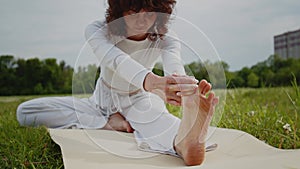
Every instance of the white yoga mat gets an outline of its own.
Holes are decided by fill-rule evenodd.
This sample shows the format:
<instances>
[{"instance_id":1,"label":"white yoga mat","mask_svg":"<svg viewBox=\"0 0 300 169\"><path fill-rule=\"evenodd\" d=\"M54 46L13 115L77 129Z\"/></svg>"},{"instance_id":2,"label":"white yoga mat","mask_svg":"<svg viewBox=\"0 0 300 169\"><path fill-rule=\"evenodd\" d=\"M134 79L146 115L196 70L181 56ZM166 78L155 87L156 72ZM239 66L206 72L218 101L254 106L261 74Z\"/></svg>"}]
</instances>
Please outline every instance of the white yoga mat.
<instances>
[{"instance_id":1,"label":"white yoga mat","mask_svg":"<svg viewBox=\"0 0 300 169\"><path fill-rule=\"evenodd\" d=\"M68 169L103 169L151 169L192 168L215 169L300 169L300 150L281 150L270 146L250 135L241 131L231 129L211 128L208 135L208 143L218 143L217 149L206 153L206 157L204 163L199 166L188 167L184 165L182 159L168 155L164 155L155 153L145 152L138 150L133 134L113 131L101 130L85 130L63 129L48 129L53 140L61 147L64 165Z\"/></svg>"}]
</instances>

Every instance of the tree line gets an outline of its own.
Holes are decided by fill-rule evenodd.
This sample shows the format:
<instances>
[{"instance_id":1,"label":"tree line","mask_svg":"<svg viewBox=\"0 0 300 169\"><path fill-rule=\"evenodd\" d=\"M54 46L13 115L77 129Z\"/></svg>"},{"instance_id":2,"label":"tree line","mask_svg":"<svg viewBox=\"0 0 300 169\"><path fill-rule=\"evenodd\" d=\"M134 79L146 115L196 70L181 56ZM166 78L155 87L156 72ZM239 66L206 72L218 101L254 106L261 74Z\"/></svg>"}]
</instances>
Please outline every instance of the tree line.
<instances>
[{"instance_id":1,"label":"tree line","mask_svg":"<svg viewBox=\"0 0 300 169\"><path fill-rule=\"evenodd\" d=\"M44 60L40 60L37 58L31 58L26 60L21 58L17 59L10 55L2 55L0 58L0 95L18 95L41 94L68 93L71 93L72 89L71 87L72 82L73 68L69 66L63 61L57 63L57 60L53 58L49 58Z\"/></svg>"},{"instance_id":2,"label":"tree line","mask_svg":"<svg viewBox=\"0 0 300 169\"><path fill-rule=\"evenodd\" d=\"M18 58L18 59L11 55L2 55L0 58L0 95L21 95L44 94L80 93L92 93L94 89L97 78L100 73L100 68L95 64L84 67L79 67L75 70L63 61L58 62L55 58L50 58L42 60L35 58L26 59ZM187 74L195 76L198 80L203 79L212 80L222 78L222 73L224 74L226 85L227 88L248 87L256 88L263 87L267 87L288 86L295 77L300 84L300 59L291 58L283 59L275 55L271 55L268 59L251 67L245 67L237 71L229 71L229 65L224 62L218 62L212 63L208 61L203 63L195 62L185 65L185 67ZM153 70L154 73L163 76L162 63L157 63ZM210 76L209 70L220 70L220 65L222 65L222 72L212 72L216 76ZM215 83L217 88L222 84ZM217 67L218 65L218 69L213 69Z\"/></svg>"},{"instance_id":3,"label":"tree line","mask_svg":"<svg viewBox=\"0 0 300 169\"><path fill-rule=\"evenodd\" d=\"M300 59L292 58L284 59L276 55L271 55L267 60L258 63L251 67L244 67L240 70L236 71L230 71L227 63L222 61L213 63L206 61L203 63L197 62L193 62L184 66L187 74L195 76L198 80L205 79L212 81L216 78L218 79L222 78L221 74L225 74L226 88L234 88L247 87L254 88L267 87L290 86L292 81L296 80L299 85L300 83ZM163 75L162 64L158 63L153 70L156 74ZM220 72L209 72L206 70L217 70ZM218 89L218 85L222 86L222 84L214 83ZM222 67L222 71L220 71L220 66ZM210 73L214 75L210 77ZM218 81L222 81L222 79Z\"/></svg>"},{"instance_id":4,"label":"tree line","mask_svg":"<svg viewBox=\"0 0 300 169\"><path fill-rule=\"evenodd\" d=\"M238 71L232 72L225 70L227 83L229 88L244 87L253 87L251 88L267 87L290 86L292 81L296 80L299 85L300 81L300 59L292 58L285 59L280 57L276 55L271 55L266 61L260 62L249 68L245 67Z\"/></svg>"}]
</instances>

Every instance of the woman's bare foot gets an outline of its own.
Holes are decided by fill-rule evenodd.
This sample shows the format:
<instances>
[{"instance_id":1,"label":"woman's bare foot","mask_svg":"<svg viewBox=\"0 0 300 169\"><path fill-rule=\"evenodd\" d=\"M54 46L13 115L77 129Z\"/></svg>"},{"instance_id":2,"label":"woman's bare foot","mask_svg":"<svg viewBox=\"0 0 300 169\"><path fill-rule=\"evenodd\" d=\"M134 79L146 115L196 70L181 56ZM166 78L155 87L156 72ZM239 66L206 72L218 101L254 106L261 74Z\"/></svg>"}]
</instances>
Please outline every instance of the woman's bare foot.
<instances>
[{"instance_id":1,"label":"woman's bare foot","mask_svg":"<svg viewBox=\"0 0 300 169\"><path fill-rule=\"evenodd\" d=\"M109 119L107 123L102 129L111 130L113 130L125 132L132 133L134 130L131 126L128 121L126 121L124 117L118 112L114 114L112 114L109 118Z\"/></svg>"},{"instance_id":2,"label":"woman's bare foot","mask_svg":"<svg viewBox=\"0 0 300 169\"><path fill-rule=\"evenodd\" d=\"M188 96L184 96L182 104L183 106L183 116L181 122L180 127L178 131L177 136L175 139L175 149L178 154L182 157L186 165L199 165L203 162L205 154L205 140L207 132L212 116L214 112L215 106L218 102L218 98L214 94L213 92L210 92L212 86L205 80L203 80L199 83L198 90L195 94Z\"/></svg>"}]
</instances>

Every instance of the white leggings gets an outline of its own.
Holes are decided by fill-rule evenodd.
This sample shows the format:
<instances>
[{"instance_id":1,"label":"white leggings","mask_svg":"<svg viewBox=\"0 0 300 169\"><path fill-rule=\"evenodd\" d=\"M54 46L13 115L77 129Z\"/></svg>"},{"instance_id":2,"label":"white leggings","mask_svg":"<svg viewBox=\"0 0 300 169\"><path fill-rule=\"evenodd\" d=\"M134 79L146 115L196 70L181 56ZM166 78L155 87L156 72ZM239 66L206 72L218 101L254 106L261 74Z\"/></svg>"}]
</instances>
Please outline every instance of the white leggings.
<instances>
[{"instance_id":1,"label":"white leggings","mask_svg":"<svg viewBox=\"0 0 300 169\"><path fill-rule=\"evenodd\" d=\"M62 97L50 97L34 99L20 104L17 110L17 119L21 125L32 126L37 126L44 125L50 128L71 128L94 129L100 129L107 123L107 119L112 113L120 112L130 124L135 131L134 134L139 146L143 145L142 149L146 151L148 146L149 151L154 151L174 155L176 154L173 148L173 142L179 128L180 120L168 112L162 99L156 95L146 92L140 92L132 96L115 93L103 85L100 94L102 98L101 104L95 103L95 94L90 98Z\"/></svg>"}]
</instances>

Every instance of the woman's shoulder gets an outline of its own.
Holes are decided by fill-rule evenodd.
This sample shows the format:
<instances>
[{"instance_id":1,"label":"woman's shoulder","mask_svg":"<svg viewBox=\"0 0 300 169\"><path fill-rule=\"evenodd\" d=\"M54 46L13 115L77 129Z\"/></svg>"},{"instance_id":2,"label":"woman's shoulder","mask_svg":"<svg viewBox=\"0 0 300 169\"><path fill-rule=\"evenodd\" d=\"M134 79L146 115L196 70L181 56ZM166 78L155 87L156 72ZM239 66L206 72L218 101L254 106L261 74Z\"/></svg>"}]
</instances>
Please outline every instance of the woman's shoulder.
<instances>
[{"instance_id":1,"label":"woman's shoulder","mask_svg":"<svg viewBox=\"0 0 300 169\"><path fill-rule=\"evenodd\" d=\"M104 32L108 31L107 30L106 26L105 21L97 20L95 21L94 21L88 24L85 29L85 37L88 39L93 35L96 33Z\"/></svg>"},{"instance_id":2,"label":"woman's shoulder","mask_svg":"<svg viewBox=\"0 0 300 169\"><path fill-rule=\"evenodd\" d=\"M106 22L102 20L97 20L93 21L87 25L87 28L92 27L101 28L105 26L106 24Z\"/></svg>"},{"instance_id":3,"label":"woman's shoulder","mask_svg":"<svg viewBox=\"0 0 300 169\"><path fill-rule=\"evenodd\" d=\"M87 25L86 30L85 28L85 33L86 39L89 39L90 37L101 38L99 37L104 38L110 41L115 44L116 44L121 41L124 40L124 37L110 34L108 32L108 26L106 22L107 21L97 20L96 20Z\"/></svg>"}]
</instances>

